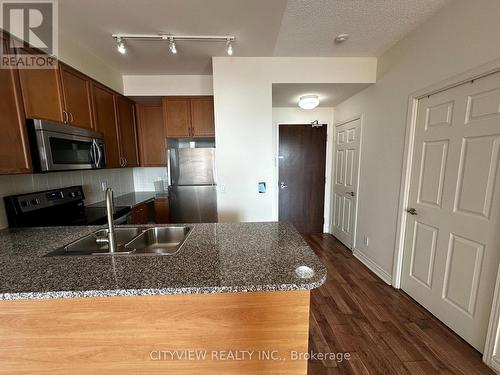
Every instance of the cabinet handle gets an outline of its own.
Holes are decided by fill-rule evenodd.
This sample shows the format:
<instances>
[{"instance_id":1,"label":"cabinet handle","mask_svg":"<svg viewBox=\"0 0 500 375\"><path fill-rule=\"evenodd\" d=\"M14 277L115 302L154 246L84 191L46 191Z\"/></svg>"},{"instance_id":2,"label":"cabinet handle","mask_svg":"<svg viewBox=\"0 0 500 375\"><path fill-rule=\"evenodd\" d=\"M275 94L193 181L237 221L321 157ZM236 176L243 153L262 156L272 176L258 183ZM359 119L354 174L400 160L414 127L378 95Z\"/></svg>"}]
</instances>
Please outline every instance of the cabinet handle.
<instances>
[{"instance_id":1,"label":"cabinet handle","mask_svg":"<svg viewBox=\"0 0 500 375\"><path fill-rule=\"evenodd\" d=\"M68 114L67 112L63 110L62 112L63 114L63 123L66 124L68 123Z\"/></svg>"},{"instance_id":2,"label":"cabinet handle","mask_svg":"<svg viewBox=\"0 0 500 375\"><path fill-rule=\"evenodd\" d=\"M127 166L128 162L128 161L125 157L124 159L124 166Z\"/></svg>"},{"instance_id":3,"label":"cabinet handle","mask_svg":"<svg viewBox=\"0 0 500 375\"><path fill-rule=\"evenodd\" d=\"M73 123L74 122L74 118L72 113L70 112L69 111L70 119L70 123Z\"/></svg>"}]
</instances>

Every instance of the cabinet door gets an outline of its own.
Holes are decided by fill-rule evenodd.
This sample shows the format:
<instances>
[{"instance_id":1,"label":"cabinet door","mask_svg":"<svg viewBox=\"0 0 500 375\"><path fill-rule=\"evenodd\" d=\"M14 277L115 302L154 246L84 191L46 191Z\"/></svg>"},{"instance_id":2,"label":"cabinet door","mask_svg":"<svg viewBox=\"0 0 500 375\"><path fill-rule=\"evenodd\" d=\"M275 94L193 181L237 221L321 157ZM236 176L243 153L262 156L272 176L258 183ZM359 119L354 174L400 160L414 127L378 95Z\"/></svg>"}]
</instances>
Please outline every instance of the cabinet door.
<instances>
[{"instance_id":1,"label":"cabinet door","mask_svg":"<svg viewBox=\"0 0 500 375\"><path fill-rule=\"evenodd\" d=\"M102 86L94 83L93 88L93 101L96 130L104 134L105 146L106 164L107 168L116 168L120 167L119 141L118 137L114 101L114 93Z\"/></svg>"},{"instance_id":2,"label":"cabinet door","mask_svg":"<svg viewBox=\"0 0 500 375\"><path fill-rule=\"evenodd\" d=\"M197 137L215 137L214 114L213 97L193 97L190 101L191 106L190 110L191 114L192 136Z\"/></svg>"},{"instance_id":3,"label":"cabinet door","mask_svg":"<svg viewBox=\"0 0 500 375\"><path fill-rule=\"evenodd\" d=\"M54 69L19 69L19 75L20 83L23 99L25 116L28 118L43 119L58 122L63 122L63 101L58 68Z\"/></svg>"},{"instance_id":4,"label":"cabinet door","mask_svg":"<svg viewBox=\"0 0 500 375\"><path fill-rule=\"evenodd\" d=\"M134 167L139 166L139 161L137 144L136 125L135 120L134 103L130 100L121 96L116 96L116 105L118 117L118 124L120 137L121 153L124 162L124 166L129 167Z\"/></svg>"},{"instance_id":5,"label":"cabinet door","mask_svg":"<svg viewBox=\"0 0 500 375\"><path fill-rule=\"evenodd\" d=\"M73 69L65 65L60 63L60 70L65 108L68 114L71 125L89 129L93 129L92 117L92 113L90 80L85 76Z\"/></svg>"},{"instance_id":6,"label":"cabinet door","mask_svg":"<svg viewBox=\"0 0 500 375\"><path fill-rule=\"evenodd\" d=\"M29 146L26 133L24 111L22 107L22 101L19 84L17 71L12 69L0 69L0 109L0 127L2 130L2 135L0 138L0 174L23 173L27 173L31 172L31 163L29 151ZM3 44L5 47L5 40Z\"/></svg>"},{"instance_id":7,"label":"cabinet door","mask_svg":"<svg viewBox=\"0 0 500 375\"><path fill-rule=\"evenodd\" d=\"M163 103L165 119L166 136L172 138L188 137L192 136L191 127L190 106L190 102L189 98L178 97L176 98L164 98Z\"/></svg>"},{"instance_id":8,"label":"cabinet door","mask_svg":"<svg viewBox=\"0 0 500 375\"><path fill-rule=\"evenodd\" d=\"M166 143L162 104L160 103L142 103L137 104L138 116L138 131L141 156L141 166L166 166Z\"/></svg>"},{"instance_id":9,"label":"cabinet door","mask_svg":"<svg viewBox=\"0 0 500 375\"><path fill-rule=\"evenodd\" d=\"M168 224L170 223L170 219L169 200L168 198L155 198L154 203L155 223L158 224Z\"/></svg>"}]
</instances>

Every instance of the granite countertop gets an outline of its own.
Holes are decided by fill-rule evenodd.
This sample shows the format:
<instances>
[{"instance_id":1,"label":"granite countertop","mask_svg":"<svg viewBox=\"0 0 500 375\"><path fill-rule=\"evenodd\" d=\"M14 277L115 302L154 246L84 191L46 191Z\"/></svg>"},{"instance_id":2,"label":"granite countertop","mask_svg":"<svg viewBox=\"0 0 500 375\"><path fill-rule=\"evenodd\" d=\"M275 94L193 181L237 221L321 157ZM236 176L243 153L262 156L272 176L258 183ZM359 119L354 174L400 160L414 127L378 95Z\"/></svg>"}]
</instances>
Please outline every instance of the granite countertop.
<instances>
[{"instance_id":1,"label":"granite countertop","mask_svg":"<svg viewBox=\"0 0 500 375\"><path fill-rule=\"evenodd\" d=\"M153 191L149 191L147 192L132 192L118 196L114 196L114 203L115 207L129 207L131 208L145 202L152 200L156 198L164 197L168 197L168 192L161 193ZM95 203L85 206L90 208L97 207L106 207L105 200L100 202Z\"/></svg>"},{"instance_id":2,"label":"granite countertop","mask_svg":"<svg viewBox=\"0 0 500 375\"><path fill-rule=\"evenodd\" d=\"M229 223L195 224L191 233L177 254L169 256L73 256L43 257L48 253L95 230L100 227L63 227L10 229L0 230L0 299L6 300L19 299L31 299L180 294L235 292L307 290L319 287L326 280L326 269L292 224L271 222L266 223ZM296 271L301 265L314 269L314 275L308 278L300 278Z\"/></svg>"}]
</instances>

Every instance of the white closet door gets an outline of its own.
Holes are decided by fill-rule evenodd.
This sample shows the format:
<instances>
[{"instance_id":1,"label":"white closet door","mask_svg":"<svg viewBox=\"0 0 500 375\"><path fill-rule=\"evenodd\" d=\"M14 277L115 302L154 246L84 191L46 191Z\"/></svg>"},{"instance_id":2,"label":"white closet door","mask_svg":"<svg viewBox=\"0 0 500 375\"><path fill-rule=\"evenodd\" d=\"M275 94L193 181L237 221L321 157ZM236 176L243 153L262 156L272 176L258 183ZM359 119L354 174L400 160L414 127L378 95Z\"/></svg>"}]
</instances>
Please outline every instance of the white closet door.
<instances>
[{"instance_id":1,"label":"white closet door","mask_svg":"<svg viewBox=\"0 0 500 375\"><path fill-rule=\"evenodd\" d=\"M419 100L418 108L409 202L404 257L402 288L410 295L478 350L483 352L500 252L500 191L498 167L500 140L500 72Z\"/></svg>"},{"instance_id":2,"label":"white closet door","mask_svg":"<svg viewBox=\"0 0 500 375\"><path fill-rule=\"evenodd\" d=\"M359 161L359 154L361 130L361 121L359 119L340 125L335 128L334 173L333 202L333 233L343 244L352 250L354 243L355 228L357 207L358 175Z\"/></svg>"}]
</instances>

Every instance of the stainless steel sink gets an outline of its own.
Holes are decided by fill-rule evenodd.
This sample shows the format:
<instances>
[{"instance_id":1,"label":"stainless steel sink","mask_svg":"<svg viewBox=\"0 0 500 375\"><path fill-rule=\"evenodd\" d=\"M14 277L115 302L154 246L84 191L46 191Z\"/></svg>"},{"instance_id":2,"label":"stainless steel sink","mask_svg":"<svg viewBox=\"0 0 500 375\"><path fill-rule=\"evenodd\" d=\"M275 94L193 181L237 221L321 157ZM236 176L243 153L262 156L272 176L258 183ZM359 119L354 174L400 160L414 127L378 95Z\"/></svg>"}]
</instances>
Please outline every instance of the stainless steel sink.
<instances>
[{"instance_id":1,"label":"stainless steel sink","mask_svg":"<svg viewBox=\"0 0 500 375\"><path fill-rule=\"evenodd\" d=\"M191 227L154 227L146 230L141 234L125 245L125 249L134 250L134 254L150 254L173 255L178 251L191 231Z\"/></svg>"},{"instance_id":2,"label":"stainless steel sink","mask_svg":"<svg viewBox=\"0 0 500 375\"><path fill-rule=\"evenodd\" d=\"M115 227L115 231L117 246L116 252L113 255L132 255L136 254L165 255L173 254L178 251L192 229L190 227L182 226L180 227L156 227L152 228L134 227ZM101 229L83 237L46 255L47 256L98 256L111 255L107 241L108 229Z\"/></svg>"}]
</instances>

